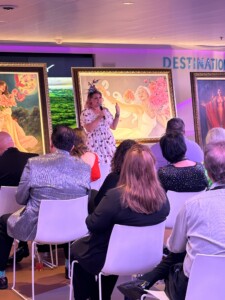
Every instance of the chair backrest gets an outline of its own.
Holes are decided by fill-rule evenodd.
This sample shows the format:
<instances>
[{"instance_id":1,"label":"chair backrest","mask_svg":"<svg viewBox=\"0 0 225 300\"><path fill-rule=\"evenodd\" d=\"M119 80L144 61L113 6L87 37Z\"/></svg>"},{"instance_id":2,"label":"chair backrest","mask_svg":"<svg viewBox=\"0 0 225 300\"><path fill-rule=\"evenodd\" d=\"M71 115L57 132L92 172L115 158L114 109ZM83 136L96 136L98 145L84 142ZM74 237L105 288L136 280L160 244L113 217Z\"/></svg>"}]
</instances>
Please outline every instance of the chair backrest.
<instances>
[{"instance_id":1,"label":"chair backrest","mask_svg":"<svg viewBox=\"0 0 225 300\"><path fill-rule=\"evenodd\" d=\"M173 228L175 223L176 218L180 210L186 201L198 194L203 192L205 191L197 192L183 192L167 191L167 195L170 205L170 212L166 220L166 228Z\"/></svg>"},{"instance_id":2,"label":"chair backrest","mask_svg":"<svg viewBox=\"0 0 225 300\"><path fill-rule=\"evenodd\" d=\"M165 227L165 221L161 223L156 225L140 227L132 226L118 225L114 225L109 244L105 263L102 272L107 274L126 275L139 274L144 273L152 269L161 261L162 257L163 246L163 242Z\"/></svg>"},{"instance_id":3,"label":"chair backrest","mask_svg":"<svg viewBox=\"0 0 225 300\"><path fill-rule=\"evenodd\" d=\"M220 299L224 299L225 291L224 279L225 277L225 256L219 255L213 255L197 254L192 266L189 279L185 300L205 300Z\"/></svg>"},{"instance_id":4,"label":"chair backrest","mask_svg":"<svg viewBox=\"0 0 225 300\"><path fill-rule=\"evenodd\" d=\"M85 221L88 214L87 208L88 204L88 196L84 196L79 198L67 200L41 200L38 219L37 230L35 240L36 242L54 244L66 243L72 241L81 237L87 234L88 230Z\"/></svg>"},{"instance_id":5,"label":"chair backrest","mask_svg":"<svg viewBox=\"0 0 225 300\"><path fill-rule=\"evenodd\" d=\"M22 206L17 203L16 201L15 194L16 196L17 187L1 186L0 189L0 216L5 214L12 213L20 209Z\"/></svg>"}]
</instances>

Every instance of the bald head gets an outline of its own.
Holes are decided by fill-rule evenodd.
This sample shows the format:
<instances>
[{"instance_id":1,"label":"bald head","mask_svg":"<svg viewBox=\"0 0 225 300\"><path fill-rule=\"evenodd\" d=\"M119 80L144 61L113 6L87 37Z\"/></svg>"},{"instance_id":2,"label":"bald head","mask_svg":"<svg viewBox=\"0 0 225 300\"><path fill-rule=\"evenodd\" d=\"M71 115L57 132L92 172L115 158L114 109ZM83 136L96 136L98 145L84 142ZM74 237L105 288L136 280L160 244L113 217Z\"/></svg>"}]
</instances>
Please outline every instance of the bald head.
<instances>
[{"instance_id":1,"label":"bald head","mask_svg":"<svg viewBox=\"0 0 225 300\"><path fill-rule=\"evenodd\" d=\"M2 155L8 148L13 147L14 147L14 143L10 135L6 132L1 131L0 134L0 155Z\"/></svg>"}]
</instances>

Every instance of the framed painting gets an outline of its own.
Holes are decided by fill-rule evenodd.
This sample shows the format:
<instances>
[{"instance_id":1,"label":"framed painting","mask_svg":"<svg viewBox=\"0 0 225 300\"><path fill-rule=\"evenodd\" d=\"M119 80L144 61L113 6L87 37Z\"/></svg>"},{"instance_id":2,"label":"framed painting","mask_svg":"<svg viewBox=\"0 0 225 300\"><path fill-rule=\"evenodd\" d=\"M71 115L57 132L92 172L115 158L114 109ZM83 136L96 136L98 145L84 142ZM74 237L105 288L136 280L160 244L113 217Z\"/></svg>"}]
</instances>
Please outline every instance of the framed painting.
<instances>
[{"instance_id":1,"label":"framed painting","mask_svg":"<svg viewBox=\"0 0 225 300\"><path fill-rule=\"evenodd\" d=\"M191 79L192 99L194 120L195 130L195 139L201 146L205 146L205 140L208 130L215 127L221 127L225 128L225 72L190 72Z\"/></svg>"},{"instance_id":2,"label":"framed painting","mask_svg":"<svg viewBox=\"0 0 225 300\"><path fill-rule=\"evenodd\" d=\"M27 152L32 152L42 154L46 153L50 151L50 140L49 135L51 131L51 122L49 104L46 64L38 63L0 63L0 131L8 132L11 136L15 145L20 151Z\"/></svg>"},{"instance_id":3,"label":"framed painting","mask_svg":"<svg viewBox=\"0 0 225 300\"><path fill-rule=\"evenodd\" d=\"M115 138L118 143L126 139L134 139L140 142L149 143L157 142L164 133L166 126L168 120L176 115L175 104L172 80L172 72L168 69L131 69L123 68L119 69L99 68L72 68L72 72L73 82L77 107L78 117L77 123L80 125L80 115L85 106L87 98L89 83L96 82L95 87L102 93L103 101L103 106L107 107L112 114L115 115L115 104L118 103L120 107L120 119L117 128L113 133Z\"/></svg>"}]
</instances>

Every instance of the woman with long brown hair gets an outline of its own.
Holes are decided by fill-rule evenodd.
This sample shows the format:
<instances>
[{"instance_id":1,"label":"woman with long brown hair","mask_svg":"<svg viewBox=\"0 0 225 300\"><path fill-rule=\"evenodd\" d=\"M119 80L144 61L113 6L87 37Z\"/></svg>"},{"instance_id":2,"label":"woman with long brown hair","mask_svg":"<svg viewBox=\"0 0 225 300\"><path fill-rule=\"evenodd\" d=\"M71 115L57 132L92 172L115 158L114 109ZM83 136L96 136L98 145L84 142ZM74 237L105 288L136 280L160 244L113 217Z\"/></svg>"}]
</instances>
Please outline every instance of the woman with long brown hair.
<instances>
[{"instance_id":1,"label":"woman with long brown hair","mask_svg":"<svg viewBox=\"0 0 225 300\"><path fill-rule=\"evenodd\" d=\"M71 248L72 258L77 260L80 264L75 264L73 281L74 285L74 295L76 300L84 300L90 297L93 300L98 299L98 287L94 276L100 272L104 264L110 237L114 224L120 224L134 226L145 226L154 225L163 222L166 218L169 212L169 204L165 193L158 180L155 167L155 160L149 148L146 145L134 144L126 154L120 175L120 179L117 187L108 191L93 213L87 217L86 222L89 231L89 235L75 242ZM106 276L103 280L103 296L104 300L109 300L118 276Z\"/></svg>"}]
</instances>

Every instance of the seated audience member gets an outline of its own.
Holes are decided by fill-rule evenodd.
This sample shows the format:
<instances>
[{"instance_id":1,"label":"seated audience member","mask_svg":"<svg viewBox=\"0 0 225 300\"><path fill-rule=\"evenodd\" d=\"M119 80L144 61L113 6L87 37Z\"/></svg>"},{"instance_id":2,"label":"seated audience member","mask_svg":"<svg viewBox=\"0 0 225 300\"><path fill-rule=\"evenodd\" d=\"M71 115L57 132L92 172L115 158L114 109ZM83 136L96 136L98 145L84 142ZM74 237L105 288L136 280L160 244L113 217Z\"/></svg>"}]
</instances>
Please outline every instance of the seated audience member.
<instances>
[{"instance_id":1,"label":"seated audience member","mask_svg":"<svg viewBox=\"0 0 225 300\"><path fill-rule=\"evenodd\" d=\"M165 193L158 180L155 168L155 160L149 148L144 145L137 144L132 146L126 155L121 171L119 181L117 187L108 191L105 196L92 214L87 217L86 223L90 233L89 235L75 242L71 247L71 254L72 258L77 260L80 264L75 264L73 281L74 287L74 295L76 300L83 300L89 298L96 300L98 299L98 286L94 276L100 272L105 262L108 244L114 224L119 224L135 226L143 226L154 225L163 222L166 218L169 212L169 204ZM103 300L109 300L118 276L103 276Z\"/></svg>"},{"instance_id":2,"label":"seated audience member","mask_svg":"<svg viewBox=\"0 0 225 300\"><path fill-rule=\"evenodd\" d=\"M0 186L18 186L24 167L27 162L28 159L32 157L36 156L39 154L20 152L15 146L13 141L11 137L8 133L1 131L0 134Z\"/></svg>"},{"instance_id":3,"label":"seated audience member","mask_svg":"<svg viewBox=\"0 0 225 300\"><path fill-rule=\"evenodd\" d=\"M208 132L205 140L205 144L213 143L223 141L225 141L225 129L221 127L213 127L215 128L211 128ZM209 185L210 187L212 184L212 182L207 173L207 171L205 171Z\"/></svg>"},{"instance_id":4,"label":"seated audience member","mask_svg":"<svg viewBox=\"0 0 225 300\"><path fill-rule=\"evenodd\" d=\"M221 141L225 141L225 129L221 127L215 127L211 129L210 129L207 134L206 139L206 144L212 143L213 141L213 143Z\"/></svg>"},{"instance_id":5,"label":"seated audience member","mask_svg":"<svg viewBox=\"0 0 225 300\"><path fill-rule=\"evenodd\" d=\"M208 182L205 173L204 167L202 163L197 162L190 160L186 157L186 153L187 147L183 135L178 133L170 133L164 135L160 140L160 145L163 156L170 164L163 167L159 168L158 173L159 179L163 187L166 191L170 190L178 192L196 192L204 190L208 186Z\"/></svg>"},{"instance_id":6,"label":"seated audience member","mask_svg":"<svg viewBox=\"0 0 225 300\"><path fill-rule=\"evenodd\" d=\"M28 159L35 156L39 154L21 152L16 148L12 139L10 135L6 132L1 131L0 134L0 186L18 186L24 168L26 164ZM18 246L16 253L16 261L19 262L25 257L29 256L29 251L27 243L21 241ZM9 263L12 263L13 259L11 257Z\"/></svg>"},{"instance_id":7,"label":"seated audience member","mask_svg":"<svg viewBox=\"0 0 225 300\"><path fill-rule=\"evenodd\" d=\"M81 128L78 128L74 129L75 139L74 146L71 152L71 155L75 156L80 158L91 167L91 181L94 181L100 178L101 174L100 173L99 161L98 156L97 154L89 151L86 145L86 135L85 131Z\"/></svg>"},{"instance_id":8,"label":"seated audience member","mask_svg":"<svg viewBox=\"0 0 225 300\"><path fill-rule=\"evenodd\" d=\"M117 148L112 159L111 164L111 172L105 179L102 185L94 199L94 203L95 207L98 205L109 189L116 187L117 183L118 183L122 166L125 156L127 152L136 142L133 140L128 139L121 142L121 143Z\"/></svg>"},{"instance_id":9,"label":"seated audience member","mask_svg":"<svg viewBox=\"0 0 225 300\"><path fill-rule=\"evenodd\" d=\"M193 141L190 140L185 137L185 125L182 119L178 118L171 118L167 123L166 134L169 133L179 133L183 135L187 148L186 157L191 160L194 161L202 163L203 161L203 152L199 145ZM151 148L151 150L156 159L156 167L157 169L168 164L168 162L165 157L163 157L162 151L159 143L155 143Z\"/></svg>"},{"instance_id":10,"label":"seated audience member","mask_svg":"<svg viewBox=\"0 0 225 300\"><path fill-rule=\"evenodd\" d=\"M74 131L68 127L60 125L54 128L52 135L52 153L32 158L29 159L24 169L18 188L16 199L19 204L26 206L23 212L18 216L8 214L1 216L0 221L0 289L6 289L8 286L8 281L5 275L5 269L12 244L14 238L24 241L33 240L36 234L38 217L38 208L42 199L59 199L64 200L71 199L83 196L88 193L90 186L90 167L80 160L76 159L69 154L74 144ZM47 227L47 219L46 224Z\"/></svg>"},{"instance_id":11,"label":"seated audience member","mask_svg":"<svg viewBox=\"0 0 225 300\"><path fill-rule=\"evenodd\" d=\"M177 217L176 222L171 235L168 241L168 247L171 252L155 269L150 272L145 274L135 281L126 283L118 287L121 292L131 300L138 299L145 293L144 289L149 289L156 281L164 279L166 286L165 290L169 299L176 300L184 300L186 292L189 276L193 262L197 254L225 255L225 222L224 222L225 208L225 141L206 145L204 162L208 173L213 183L209 190L194 197L186 202Z\"/></svg>"}]
</instances>

